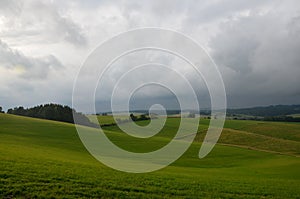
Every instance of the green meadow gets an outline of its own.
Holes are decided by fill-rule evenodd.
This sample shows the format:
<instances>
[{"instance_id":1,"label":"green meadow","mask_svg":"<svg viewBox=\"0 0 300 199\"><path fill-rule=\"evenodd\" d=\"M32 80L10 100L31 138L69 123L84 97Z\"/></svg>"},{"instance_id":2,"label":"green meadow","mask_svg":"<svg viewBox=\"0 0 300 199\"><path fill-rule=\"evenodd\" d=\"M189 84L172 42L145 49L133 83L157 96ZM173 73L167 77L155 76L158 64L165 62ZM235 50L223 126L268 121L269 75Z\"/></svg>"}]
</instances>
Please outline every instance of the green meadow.
<instances>
[{"instance_id":1,"label":"green meadow","mask_svg":"<svg viewBox=\"0 0 300 199\"><path fill-rule=\"evenodd\" d=\"M210 154L201 160L197 157L204 136L210 120L201 120L196 138L191 146L183 156L166 168L151 173L139 174L126 173L114 170L95 160L87 151L82 144L78 136L74 125L65 123L4 114L0 114L0 198L171 198L300 198L299 186L300 182L300 123L268 122L227 120L219 142ZM124 133L116 126L108 126L103 129L110 140L122 148L136 152L146 152L161 148L173 138L179 123L179 118L169 118L161 132L152 138L142 139L131 137ZM111 122L110 116L100 116L99 120ZM149 121L141 121L137 123L143 125Z\"/></svg>"}]
</instances>

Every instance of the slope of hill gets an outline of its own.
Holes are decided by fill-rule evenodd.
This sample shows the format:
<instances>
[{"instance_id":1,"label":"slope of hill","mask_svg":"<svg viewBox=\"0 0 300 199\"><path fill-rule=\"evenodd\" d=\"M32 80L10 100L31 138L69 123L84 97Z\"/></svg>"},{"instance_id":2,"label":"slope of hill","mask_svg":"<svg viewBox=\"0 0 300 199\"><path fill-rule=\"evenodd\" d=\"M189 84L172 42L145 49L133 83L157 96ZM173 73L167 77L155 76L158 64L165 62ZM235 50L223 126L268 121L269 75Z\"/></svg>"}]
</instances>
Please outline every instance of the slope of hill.
<instances>
[{"instance_id":1,"label":"slope of hill","mask_svg":"<svg viewBox=\"0 0 300 199\"><path fill-rule=\"evenodd\" d=\"M242 120L227 120L225 123L224 129L218 142L219 144L223 144L258 150L262 150L277 153L281 153L298 156L300 155L300 123L269 122ZM169 139L157 145L157 149L167 144L169 140L173 138L180 122L180 118L168 118L164 128L162 130L157 136L167 138ZM203 140L209 125L209 119L201 119L200 121L199 132L195 140L199 142ZM140 139L127 136L127 139L120 143L124 148L129 147L127 143L140 143L145 145L149 142L155 141L152 139ZM117 132L122 133L118 126L108 126L103 129L113 132ZM102 116L98 119L105 122L107 117L113 119L108 116ZM140 122L140 124L147 123L146 122ZM121 124L125 126L129 124Z\"/></svg>"},{"instance_id":2,"label":"slope of hill","mask_svg":"<svg viewBox=\"0 0 300 199\"><path fill-rule=\"evenodd\" d=\"M159 198L163 197L192 198L206 197L211 198L300 198L298 187L300 180L299 168L300 164L300 159L292 156L280 155L236 147L217 145L209 155L203 159L197 159L198 153L201 143L195 142L184 155L170 166L157 172L145 174L130 174L113 170L95 160L82 145L72 124L4 114L0 114L0 198L7 198L19 197L26 198L49 198L53 197L58 198L99 198L103 197L116 198ZM128 141L128 137L119 131L111 129L107 134L116 144L123 145ZM131 143L128 149L142 150L146 147L144 143ZM165 142L166 137L156 137L155 144ZM167 124L172 127L172 121ZM149 149L154 144L150 142ZM205 123L201 128L205 129Z\"/></svg>"}]
</instances>

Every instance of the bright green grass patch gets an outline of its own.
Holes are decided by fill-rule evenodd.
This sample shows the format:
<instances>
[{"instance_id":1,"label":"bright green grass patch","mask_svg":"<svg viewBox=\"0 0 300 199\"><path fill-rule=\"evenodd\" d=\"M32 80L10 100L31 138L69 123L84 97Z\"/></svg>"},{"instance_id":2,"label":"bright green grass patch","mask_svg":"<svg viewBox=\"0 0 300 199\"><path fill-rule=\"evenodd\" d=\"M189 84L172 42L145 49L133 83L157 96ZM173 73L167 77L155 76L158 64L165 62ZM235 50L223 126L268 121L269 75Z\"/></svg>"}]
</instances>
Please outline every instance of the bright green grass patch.
<instances>
[{"instance_id":1,"label":"bright green grass patch","mask_svg":"<svg viewBox=\"0 0 300 199\"><path fill-rule=\"evenodd\" d=\"M264 122L237 120L226 120L225 127L218 142L219 143L234 145L249 148L293 155L300 155L300 142L297 140L300 134L298 126L300 124L276 122ZM123 133L118 126L114 126L104 127L105 132L111 132L106 135L115 143L118 143L119 146L127 150L135 152L147 152L159 149L171 141L174 137L180 124L180 118L168 118L164 127L156 136L146 139L135 138ZM199 125L198 134L194 141L202 142L207 131L209 120L201 120ZM279 128L274 130L274 126ZM138 123L143 123L146 121L142 121ZM286 125L286 131L283 130ZM163 140L160 138L167 138ZM121 125L127 125L126 123ZM142 147L138 147L139 144ZM265 128L260 128L262 126ZM286 139L288 137L291 139Z\"/></svg>"},{"instance_id":2,"label":"bright green grass patch","mask_svg":"<svg viewBox=\"0 0 300 199\"><path fill-rule=\"evenodd\" d=\"M95 115L87 115L87 116L90 120L90 121L94 123L103 125L106 124L112 124L116 123L112 115L101 116L97 115L99 116ZM122 116L123 118L126 116ZM128 118L130 117L125 117Z\"/></svg>"},{"instance_id":3,"label":"bright green grass patch","mask_svg":"<svg viewBox=\"0 0 300 199\"><path fill-rule=\"evenodd\" d=\"M117 122L122 123L126 123L131 121L130 116L124 115L114 115L116 116L110 115L87 115L87 116L92 123L94 123L104 125L109 125L117 123ZM149 124L150 122L150 120L145 120L142 122L138 122L137 124L141 126L145 126ZM138 113L134 115L138 117L141 115Z\"/></svg>"},{"instance_id":4,"label":"bright green grass patch","mask_svg":"<svg viewBox=\"0 0 300 199\"><path fill-rule=\"evenodd\" d=\"M258 134L275 137L278 138L291 140L296 141L300 141L300 123L275 122L252 121L242 120L227 120L224 127L239 130L241 130Z\"/></svg>"},{"instance_id":5,"label":"bright green grass patch","mask_svg":"<svg viewBox=\"0 0 300 199\"><path fill-rule=\"evenodd\" d=\"M247 131L242 131L230 129L224 129L220 138L219 143L229 144L234 145L243 146L248 148L255 149L270 151L274 152L287 154L300 156L300 142L296 141L289 140L283 139L279 139L275 137L264 136L264 135L246 132Z\"/></svg>"},{"instance_id":6,"label":"bright green grass patch","mask_svg":"<svg viewBox=\"0 0 300 199\"><path fill-rule=\"evenodd\" d=\"M130 174L112 170L94 159L81 144L73 125L57 122L0 114L0 198L10 197L29 198L139 198L254 198L300 198L300 192L298 188L300 176L299 170L300 164L300 159L296 157L274 154L239 148L218 145L204 160L197 157L201 143L194 143L184 155L170 166L157 172L145 174ZM118 145L128 138L119 131L106 131ZM168 136L161 138L157 137L157 142L163 142ZM176 124L176 119L167 124L171 127L172 123ZM143 146L137 145L137 149Z\"/></svg>"}]
</instances>

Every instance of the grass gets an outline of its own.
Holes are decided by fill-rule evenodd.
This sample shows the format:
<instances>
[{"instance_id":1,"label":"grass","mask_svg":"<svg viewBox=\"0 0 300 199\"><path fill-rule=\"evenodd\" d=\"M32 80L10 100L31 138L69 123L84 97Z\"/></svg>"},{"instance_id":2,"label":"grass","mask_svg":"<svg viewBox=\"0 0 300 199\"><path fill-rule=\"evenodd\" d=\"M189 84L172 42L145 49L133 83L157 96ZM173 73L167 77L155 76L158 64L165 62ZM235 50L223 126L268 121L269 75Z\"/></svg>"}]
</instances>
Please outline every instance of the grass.
<instances>
[{"instance_id":1,"label":"grass","mask_svg":"<svg viewBox=\"0 0 300 199\"><path fill-rule=\"evenodd\" d=\"M99 123L103 125L104 124L111 124L115 123L115 121L112 115L100 116L90 115L86 116L89 118L91 122L95 123Z\"/></svg>"},{"instance_id":2,"label":"grass","mask_svg":"<svg viewBox=\"0 0 300 199\"><path fill-rule=\"evenodd\" d=\"M300 144L299 140L300 132L300 123L294 123L270 122L239 120L227 120L225 123L224 129L218 142L219 144L223 144L272 152L277 153L300 156ZM177 118L169 118L161 132L154 137L147 139L141 139L128 136L122 132L118 126L111 126L102 128L107 132L111 132L106 135L112 140L112 141L122 147L122 148L136 152L146 152L159 149L169 142L174 136L181 120ZM201 119L199 127L198 134L195 141L202 142L206 133L209 124L209 120ZM142 121L140 123L144 123L147 121ZM160 138L166 138L164 141ZM141 148L137 146L141 144ZM127 123L122 125L128 125Z\"/></svg>"},{"instance_id":3,"label":"grass","mask_svg":"<svg viewBox=\"0 0 300 199\"><path fill-rule=\"evenodd\" d=\"M276 138L285 139L295 141L300 141L300 123L276 122L267 122L259 121L237 120L232 120L228 121L228 119L224 127L233 129L237 130L241 130L253 133L258 134L275 137Z\"/></svg>"},{"instance_id":4,"label":"grass","mask_svg":"<svg viewBox=\"0 0 300 199\"><path fill-rule=\"evenodd\" d=\"M300 181L300 161L298 157L276 154L232 146L217 145L209 155L203 159L197 158L201 142L194 142L187 152L178 160L166 168L155 172L144 174L131 174L113 170L98 162L86 151L78 137L73 125L64 123L3 114L0 115L0 198L73 198L77 197L84 198L167 198L171 197L180 198L300 198L300 192L298 188ZM167 121L166 127L150 142L140 143L133 140L114 126L105 128L106 134L117 144L129 150L138 151L149 150L160 146L172 138L174 129L179 122L175 118ZM251 132L245 131L252 126L252 121L227 121L225 128L237 132L236 137L242 137L244 131L254 136L265 136L262 129ZM268 133L269 137L298 143L297 138L298 127L293 125L287 127L289 135L288 139L279 138L276 132L274 136ZM202 121L198 131L204 132L207 127L208 121ZM222 142L235 139L227 137L228 132L224 132L225 137L221 137ZM254 141L247 137L243 144L247 145ZM278 148L284 152L284 147ZM289 124L277 123L284 126ZM129 146L124 144L130 142Z\"/></svg>"}]
</instances>

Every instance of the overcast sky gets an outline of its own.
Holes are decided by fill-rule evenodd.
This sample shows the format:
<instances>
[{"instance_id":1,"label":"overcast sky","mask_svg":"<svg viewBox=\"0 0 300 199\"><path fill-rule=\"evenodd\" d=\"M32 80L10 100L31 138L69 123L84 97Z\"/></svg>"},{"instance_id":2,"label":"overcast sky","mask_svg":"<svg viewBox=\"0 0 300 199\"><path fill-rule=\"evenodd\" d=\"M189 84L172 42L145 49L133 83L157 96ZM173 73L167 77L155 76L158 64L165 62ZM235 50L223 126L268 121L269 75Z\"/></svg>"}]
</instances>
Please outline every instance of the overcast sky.
<instances>
[{"instance_id":1,"label":"overcast sky","mask_svg":"<svg viewBox=\"0 0 300 199\"><path fill-rule=\"evenodd\" d=\"M117 34L134 28L151 27L160 27L178 31L194 39L206 49L218 66L223 78L227 95L227 102L229 107L244 107L275 104L300 104L300 2L296 0L292 1L270 0L230 0L226 1L214 0L186 1L162 0L147 1L139 0L126 1L86 0L65 1L53 0L46 1L34 0L0 0L0 105L5 109L21 105L28 106L51 102L71 105L73 84L80 67L92 51L104 41ZM200 91L197 95L207 100L207 93L200 83L193 86ZM164 95L158 88L156 98L166 102L168 92ZM168 59L156 58L164 63L168 63ZM108 99L99 97L98 102L103 102ZM173 66L181 62L172 61ZM148 95L146 89L143 95ZM107 82L111 81L108 75Z\"/></svg>"}]
</instances>

